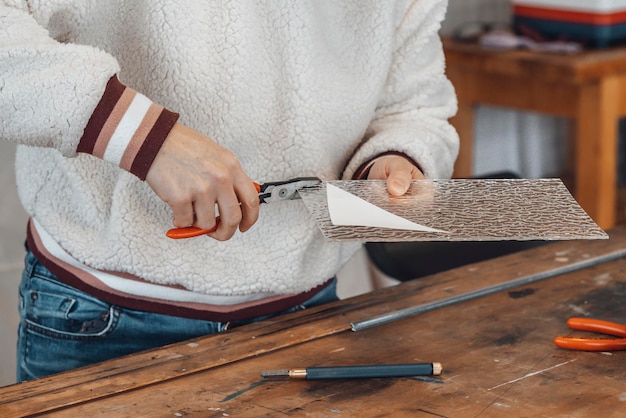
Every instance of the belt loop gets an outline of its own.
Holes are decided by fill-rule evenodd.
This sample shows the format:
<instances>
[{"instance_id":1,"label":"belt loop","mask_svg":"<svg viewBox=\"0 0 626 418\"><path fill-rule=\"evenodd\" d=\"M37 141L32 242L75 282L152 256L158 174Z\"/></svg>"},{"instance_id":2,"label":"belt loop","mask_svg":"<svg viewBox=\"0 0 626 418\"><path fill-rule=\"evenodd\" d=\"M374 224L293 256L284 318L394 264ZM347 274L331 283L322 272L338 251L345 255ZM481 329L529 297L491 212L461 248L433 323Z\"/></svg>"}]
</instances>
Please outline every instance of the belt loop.
<instances>
[{"instance_id":1,"label":"belt loop","mask_svg":"<svg viewBox=\"0 0 626 418\"><path fill-rule=\"evenodd\" d=\"M24 261L24 270L28 277L31 277L34 267L38 260L37 259L27 245L25 245L26 253Z\"/></svg>"}]
</instances>

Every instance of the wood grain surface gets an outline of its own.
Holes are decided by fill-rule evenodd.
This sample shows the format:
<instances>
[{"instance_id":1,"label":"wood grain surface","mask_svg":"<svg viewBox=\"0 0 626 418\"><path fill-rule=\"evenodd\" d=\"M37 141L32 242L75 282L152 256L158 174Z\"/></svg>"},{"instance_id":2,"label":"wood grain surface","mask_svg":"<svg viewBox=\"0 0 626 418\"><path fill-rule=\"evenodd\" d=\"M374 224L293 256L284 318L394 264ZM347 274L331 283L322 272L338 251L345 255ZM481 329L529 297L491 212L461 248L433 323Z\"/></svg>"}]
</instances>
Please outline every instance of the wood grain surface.
<instances>
[{"instance_id":1,"label":"wood grain surface","mask_svg":"<svg viewBox=\"0 0 626 418\"><path fill-rule=\"evenodd\" d=\"M626 352L596 353L566 351L556 348L551 341L557 335L579 335L568 330L564 322L571 316L586 316L623 323L626 316L626 259L622 258L441 309L358 332L351 332L349 323L422 303L432 301L622 250L626 241L626 229L609 230L610 240L560 242L439 274L324 306L151 351L141 353L30 382L0 388L0 415L4 417L36 415L60 417L95 416L117 417L200 416L274 417L289 416L324 417L333 416L364 417L405 416L494 417L623 416L626 400ZM445 372L437 377L366 379L327 381L263 381L260 371L297 367L441 361Z\"/></svg>"}]
</instances>

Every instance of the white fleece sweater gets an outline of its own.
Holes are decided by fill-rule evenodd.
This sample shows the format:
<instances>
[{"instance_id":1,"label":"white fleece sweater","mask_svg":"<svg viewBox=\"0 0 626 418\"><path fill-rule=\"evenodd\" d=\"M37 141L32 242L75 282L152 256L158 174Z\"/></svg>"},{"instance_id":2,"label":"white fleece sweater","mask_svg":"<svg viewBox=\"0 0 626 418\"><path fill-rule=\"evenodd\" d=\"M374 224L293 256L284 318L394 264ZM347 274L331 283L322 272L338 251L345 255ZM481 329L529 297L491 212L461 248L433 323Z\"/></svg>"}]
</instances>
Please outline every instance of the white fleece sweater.
<instances>
[{"instance_id":1,"label":"white fleece sweater","mask_svg":"<svg viewBox=\"0 0 626 418\"><path fill-rule=\"evenodd\" d=\"M109 272L216 297L296 293L310 290L332 277L360 246L355 243L327 243L300 201L261 206L259 220L251 230L223 243L204 237L185 240L169 240L164 234L171 226L171 212L142 179L176 118L233 151L250 177L260 182L315 175L323 179L351 178L358 168L383 152L400 152L415 160L430 179L450 177L459 141L448 120L457 110L454 90L444 74L444 59L437 31L447 6L446 0L251 0L234 2L162 0L140 1L110 0L0 0L0 138L18 143L17 162L18 189L24 208L36 221L40 230L83 268Z\"/></svg>"}]
</instances>

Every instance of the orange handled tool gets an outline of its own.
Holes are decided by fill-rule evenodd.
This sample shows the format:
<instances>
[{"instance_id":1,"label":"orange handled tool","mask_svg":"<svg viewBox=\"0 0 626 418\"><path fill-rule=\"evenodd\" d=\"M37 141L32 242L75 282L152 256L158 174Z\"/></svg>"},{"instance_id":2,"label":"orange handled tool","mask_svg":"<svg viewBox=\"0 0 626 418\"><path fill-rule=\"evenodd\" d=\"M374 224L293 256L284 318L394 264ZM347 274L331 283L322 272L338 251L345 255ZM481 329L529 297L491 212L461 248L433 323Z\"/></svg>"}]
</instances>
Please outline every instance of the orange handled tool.
<instances>
[{"instance_id":1,"label":"orange handled tool","mask_svg":"<svg viewBox=\"0 0 626 418\"><path fill-rule=\"evenodd\" d=\"M174 228L167 231L166 236L170 238L177 239L190 238L198 236L203 235L216 231L219 225L220 221L219 214L215 219L215 224L212 228L208 229L203 229L193 226L177 228ZM261 191L261 187L259 183L253 182L254 185L258 193L262 192Z\"/></svg>"},{"instance_id":2,"label":"orange handled tool","mask_svg":"<svg viewBox=\"0 0 626 418\"><path fill-rule=\"evenodd\" d=\"M298 190L308 187L313 187L320 184L321 180L316 177L303 177L291 179L286 181L273 182L260 184L255 182L254 185L259 195L260 203L271 203L279 201L291 200L300 198ZM177 239L190 238L207 234L216 231L219 225L219 217L217 215L215 225L210 229L202 229L194 226L179 228L174 228L167 231L166 236L170 238Z\"/></svg>"},{"instance_id":3,"label":"orange handled tool","mask_svg":"<svg viewBox=\"0 0 626 418\"><path fill-rule=\"evenodd\" d=\"M579 338L559 336L554 339L554 344L558 347L571 350L590 351L613 351L626 350L626 325L601 320L584 318L570 318L567 322L568 327L575 330L589 331L623 338L616 339L608 338Z\"/></svg>"}]
</instances>

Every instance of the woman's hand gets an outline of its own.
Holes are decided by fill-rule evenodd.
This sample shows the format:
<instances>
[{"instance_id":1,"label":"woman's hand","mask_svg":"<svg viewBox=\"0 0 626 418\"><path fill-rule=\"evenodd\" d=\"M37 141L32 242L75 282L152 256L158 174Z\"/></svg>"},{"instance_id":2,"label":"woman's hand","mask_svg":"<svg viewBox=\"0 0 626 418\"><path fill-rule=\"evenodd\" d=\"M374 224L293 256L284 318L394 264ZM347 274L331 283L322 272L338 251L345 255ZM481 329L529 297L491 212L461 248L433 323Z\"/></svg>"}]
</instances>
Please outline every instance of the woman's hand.
<instances>
[{"instance_id":1,"label":"woman's hand","mask_svg":"<svg viewBox=\"0 0 626 418\"><path fill-rule=\"evenodd\" d=\"M387 189L390 194L394 196L403 196L408 190L412 180L421 179L425 179L425 177L419 168L414 165L409 159L398 155L384 155L375 160L369 171L368 180L378 179L379 180L387 180Z\"/></svg>"},{"instance_id":2,"label":"woman's hand","mask_svg":"<svg viewBox=\"0 0 626 418\"><path fill-rule=\"evenodd\" d=\"M207 235L223 242L232 237L238 227L241 232L248 230L258 219L259 209L259 198L252 181L243 170L235 155L209 138L192 129L177 123L171 131L155 159L145 179L149 185L161 199L169 205L173 213L173 223L175 227L195 226L204 229L210 229L216 225L216 204L219 209L220 222L216 231Z\"/></svg>"}]
</instances>

